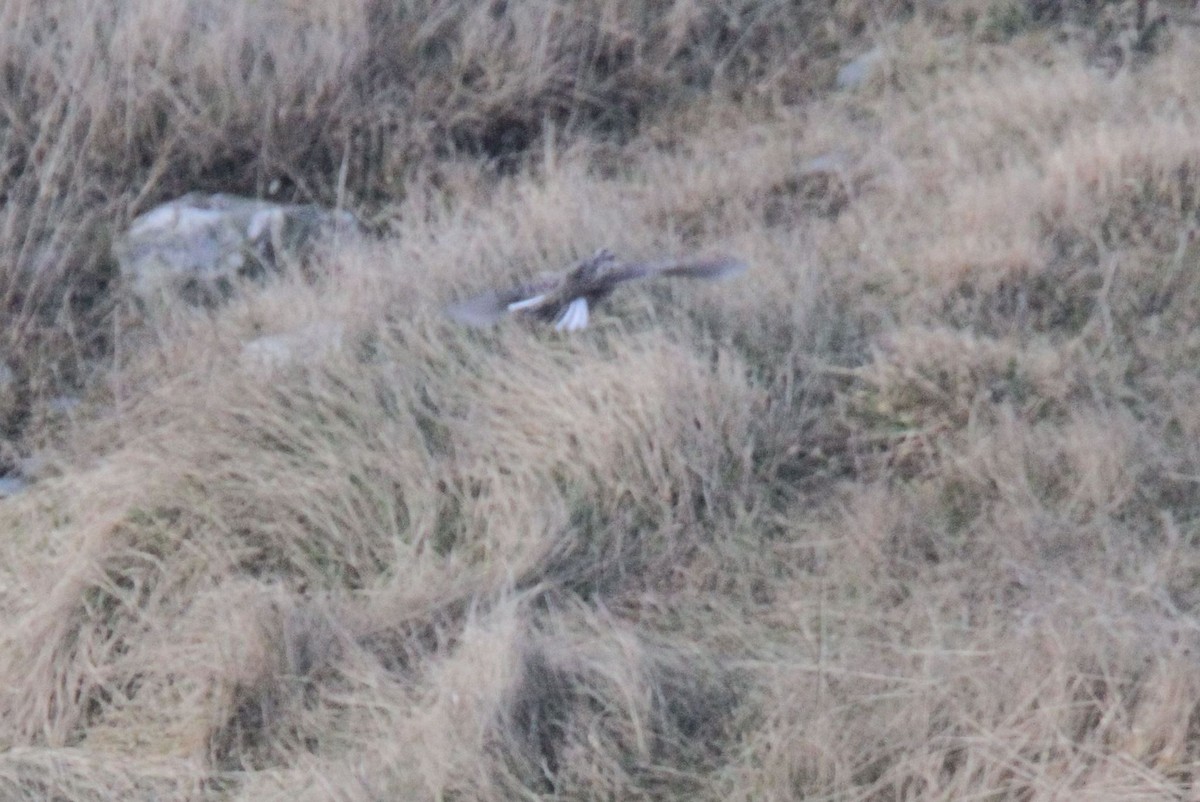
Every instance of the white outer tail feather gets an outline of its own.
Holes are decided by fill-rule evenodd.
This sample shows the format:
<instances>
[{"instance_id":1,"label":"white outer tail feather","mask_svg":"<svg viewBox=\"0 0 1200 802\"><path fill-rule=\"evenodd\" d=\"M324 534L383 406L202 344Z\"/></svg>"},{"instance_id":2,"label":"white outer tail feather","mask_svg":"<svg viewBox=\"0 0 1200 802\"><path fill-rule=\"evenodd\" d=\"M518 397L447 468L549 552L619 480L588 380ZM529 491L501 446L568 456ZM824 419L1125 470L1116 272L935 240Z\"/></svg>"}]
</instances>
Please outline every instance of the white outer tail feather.
<instances>
[{"instance_id":1,"label":"white outer tail feather","mask_svg":"<svg viewBox=\"0 0 1200 802\"><path fill-rule=\"evenodd\" d=\"M583 297L572 300L555 324L555 330L572 332L584 329L588 325L589 313L587 300Z\"/></svg>"}]
</instances>

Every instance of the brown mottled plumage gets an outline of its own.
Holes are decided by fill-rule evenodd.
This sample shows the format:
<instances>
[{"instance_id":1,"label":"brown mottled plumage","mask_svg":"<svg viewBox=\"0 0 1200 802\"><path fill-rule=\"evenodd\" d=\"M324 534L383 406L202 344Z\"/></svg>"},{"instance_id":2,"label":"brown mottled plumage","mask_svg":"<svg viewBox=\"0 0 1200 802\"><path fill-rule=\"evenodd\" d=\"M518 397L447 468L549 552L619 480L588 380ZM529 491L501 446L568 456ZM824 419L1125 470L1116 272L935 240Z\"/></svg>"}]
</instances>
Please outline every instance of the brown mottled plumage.
<instances>
[{"instance_id":1,"label":"brown mottled plumage","mask_svg":"<svg viewBox=\"0 0 1200 802\"><path fill-rule=\"evenodd\" d=\"M658 276L715 279L741 272L747 267L742 261L726 256L684 259L668 259L652 262L621 263L608 249L601 249L568 271L504 291L489 292L449 306L446 311L453 318L468 325L483 326L494 324L510 313L554 324L556 330L574 331L584 328L588 323L590 307L608 297L621 282Z\"/></svg>"}]
</instances>

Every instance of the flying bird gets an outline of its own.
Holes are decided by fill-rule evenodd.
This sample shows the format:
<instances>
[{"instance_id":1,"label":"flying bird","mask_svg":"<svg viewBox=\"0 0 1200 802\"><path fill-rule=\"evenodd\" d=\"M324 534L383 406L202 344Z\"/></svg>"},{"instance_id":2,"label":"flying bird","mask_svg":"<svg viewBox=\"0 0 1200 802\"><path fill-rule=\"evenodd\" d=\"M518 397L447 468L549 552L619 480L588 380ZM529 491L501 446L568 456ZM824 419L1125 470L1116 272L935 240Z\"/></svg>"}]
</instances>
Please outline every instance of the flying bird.
<instances>
[{"instance_id":1,"label":"flying bird","mask_svg":"<svg viewBox=\"0 0 1200 802\"><path fill-rule=\"evenodd\" d=\"M747 268L744 262L728 256L623 263L609 250L602 249L567 271L506 290L485 293L448 306L446 311L454 320L473 326L489 326L510 315L551 323L557 331L576 331L587 327L592 307L610 295L619 283L658 276L716 279L739 273Z\"/></svg>"}]
</instances>

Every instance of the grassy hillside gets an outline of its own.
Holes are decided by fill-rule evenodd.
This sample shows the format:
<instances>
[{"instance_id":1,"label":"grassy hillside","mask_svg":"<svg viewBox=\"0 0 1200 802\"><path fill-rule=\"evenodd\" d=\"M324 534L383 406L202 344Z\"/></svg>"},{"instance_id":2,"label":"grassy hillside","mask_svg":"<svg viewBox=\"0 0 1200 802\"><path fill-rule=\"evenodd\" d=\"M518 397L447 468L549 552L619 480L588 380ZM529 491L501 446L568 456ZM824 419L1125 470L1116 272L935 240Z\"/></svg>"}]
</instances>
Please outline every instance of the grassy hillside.
<instances>
[{"instance_id":1,"label":"grassy hillside","mask_svg":"<svg viewBox=\"0 0 1200 802\"><path fill-rule=\"evenodd\" d=\"M5 135L0 142L0 331L10 378L0 386L1 462L35 465L36 483L0 503L0 798L37 800L710 799L1180 799L1190 794L1200 761L1200 37L1190 2L778 3L619 0L479 4L463 2L80 2L70 13L19 0L0 9ZM215 309L142 315L115 274L106 244L134 214L195 188L345 205L369 223L373 238ZM605 245L630 258L722 249L752 265L727 284L658 284L617 294L578 335L511 325L481 332L457 327L440 312L448 300L571 262ZM274 366L246 357L248 340L334 326L341 343ZM837 89L837 69L875 47L873 70L858 87Z\"/></svg>"}]
</instances>

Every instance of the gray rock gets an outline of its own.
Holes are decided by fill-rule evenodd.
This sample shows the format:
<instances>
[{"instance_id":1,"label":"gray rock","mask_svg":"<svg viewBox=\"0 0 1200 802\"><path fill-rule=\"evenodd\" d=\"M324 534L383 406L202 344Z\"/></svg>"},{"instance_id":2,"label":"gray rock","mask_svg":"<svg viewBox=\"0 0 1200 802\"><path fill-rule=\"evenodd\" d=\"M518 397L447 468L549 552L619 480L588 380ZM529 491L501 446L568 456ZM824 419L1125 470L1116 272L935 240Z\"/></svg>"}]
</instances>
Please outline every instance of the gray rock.
<instances>
[{"instance_id":1,"label":"gray rock","mask_svg":"<svg viewBox=\"0 0 1200 802\"><path fill-rule=\"evenodd\" d=\"M245 280L259 280L309 258L320 244L341 235L357 234L357 221L347 212L336 212L316 205L282 204L224 194L192 193L154 208L134 219L125 233L114 243L113 250L122 274L134 294L149 308L180 298L193 305L213 305L229 298Z\"/></svg>"},{"instance_id":2,"label":"gray rock","mask_svg":"<svg viewBox=\"0 0 1200 802\"><path fill-rule=\"evenodd\" d=\"M836 85L838 89L847 90L852 90L857 88L865 82L882 61L883 53L879 48L873 48L850 61L839 69L836 78Z\"/></svg>"}]
</instances>

